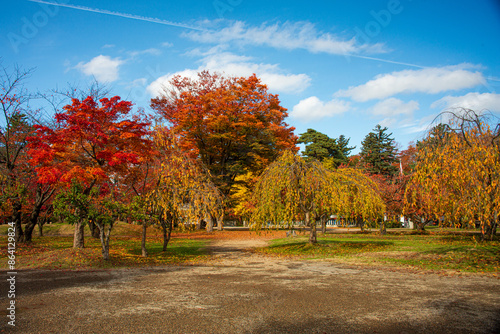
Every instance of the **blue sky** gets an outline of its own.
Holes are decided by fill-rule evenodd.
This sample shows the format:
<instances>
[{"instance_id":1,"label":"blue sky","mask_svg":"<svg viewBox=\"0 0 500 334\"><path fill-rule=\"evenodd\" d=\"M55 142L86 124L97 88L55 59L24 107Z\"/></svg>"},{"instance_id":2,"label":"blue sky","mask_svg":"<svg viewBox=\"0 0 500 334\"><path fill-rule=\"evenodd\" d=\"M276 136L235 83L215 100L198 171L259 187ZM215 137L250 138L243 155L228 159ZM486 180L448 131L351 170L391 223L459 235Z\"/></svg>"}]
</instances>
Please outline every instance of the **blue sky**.
<instances>
[{"instance_id":1,"label":"blue sky","mask_svg":"<svg viewBox=\"0 0 500 334\"><path fill-rule=\"evenodd\" d=\"M148 110L150 97L157 95L164 83L175 74L194 77L198 71L205 69L224 72L228 75L248 76L255 72L289 111L288 123L296 128L297 135L311 127L334 138L344 133L359 150L364 137L378 124L388 127L402 148L421 137L437 114L446 109L460 107L490 111L500 116L500 2L496 0L458 1L395 0L371 1L252 1L248 0L166 1L107 1L73 0L39 1L3 1L0 23L1 65L8 68L17 65L35 70L28 83L30 89L43 92L72 85L85 86L94 78L110 87L113 94L132 101L136 106Z\"/></svg>"}]
</instances>

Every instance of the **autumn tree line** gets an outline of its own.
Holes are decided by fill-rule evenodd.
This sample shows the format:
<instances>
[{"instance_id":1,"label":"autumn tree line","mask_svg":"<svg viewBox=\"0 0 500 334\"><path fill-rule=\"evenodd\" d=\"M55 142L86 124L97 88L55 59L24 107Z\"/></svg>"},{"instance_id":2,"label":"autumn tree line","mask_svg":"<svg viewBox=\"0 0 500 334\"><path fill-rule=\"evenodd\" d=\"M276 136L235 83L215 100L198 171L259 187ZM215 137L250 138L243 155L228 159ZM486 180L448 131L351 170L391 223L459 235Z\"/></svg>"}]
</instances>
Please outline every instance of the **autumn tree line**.
<instances>
[{"instance_id":1,"label":"autumn tree line","mask_svg":"<svg viewBox=\"0 0 500 334\"><path fill-rule=\"evenodd\" d=\"M63 221L74 225L74 248L85 247L84 229L87 225L92 236L101 240L103 259L109 259L110 238L114 223L121 221L143 225L142 252L147 257L146 233L148 226L155 225L162 229L165 251L174 227L192 224L212 232L215 226L221 230L224 219L244 221L254 228L270 226L292 227L301 222L310 229L310 243L316 243L316 226L324 226L332 214L355 223L362 228L366 223L377 224L384 234L387 221L398 221L401 215L407 216L422 230L430 221L446 226L465 226L478 223L484 240L495 235L499 217L500 130L498 120L489 114L463 110L443 114L423 139L401 151L387 129L378 125L364 138L359 154L352 156L349 141L343 134L335 138L311 129L297 137L285 121L288 116L277 95L270 94L258 77L227 77L222 74L202 71L196 79L176 76L165 86L162 95L151 100L151 111L134 110L132 102L123 100L95 84L84 90L73 89L48 95L32 94L23 88L32 71L3 68L1 75L0 173L1 193L0 215L3 223L15 225L17 242L31 242L34 229L48 222ZM42 100L54 109L33 108L33 101ZM303 144L305 148L301 154L297 144Z\"/></svg>"}]
</instances>

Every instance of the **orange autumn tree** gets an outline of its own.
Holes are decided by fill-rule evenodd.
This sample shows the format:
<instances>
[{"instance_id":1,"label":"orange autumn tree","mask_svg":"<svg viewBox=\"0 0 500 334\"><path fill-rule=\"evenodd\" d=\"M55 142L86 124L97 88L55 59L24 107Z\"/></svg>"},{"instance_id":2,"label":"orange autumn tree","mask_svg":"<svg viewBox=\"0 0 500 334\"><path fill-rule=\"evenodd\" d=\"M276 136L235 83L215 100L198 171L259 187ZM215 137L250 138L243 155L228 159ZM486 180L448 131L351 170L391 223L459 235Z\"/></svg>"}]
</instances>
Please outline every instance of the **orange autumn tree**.
<instances>
[{"instance_id":1,"label":"orange autumn tree","mask_svg":"<svg viewBox=\"0 0 500 334\"><path fill-rule=\"evenodd\" d=\"M213 181L225 196L230 196L235 190L236 178L249 172L258 174L286 149L296 149L295 145L297 138L293 133L294 128L284 122L287 115L286 109L281 106L277 95L269 94L266 87L255 75L248 77L226 77L220 74L203 71L198 74L198 79L192 79L179 76L173 77L164 89L162 96L152 99L151 107L170 124L169 130L177 136L181 148L196 157L209 169Z\"/></svg>"},{"instance_id":2,"label":"orange autumn tree","mask_svg":"<svg viewBox=\"0 0 500 334\"><path fill-rule=\"evenodd\" d=\"M415 170L409 184L407 200L407 207L414 209L418 208L427 219L439 220L446 224L452 224L456 226L479 223L483 239L495 236L500 217L500 124L498 119L489 114L478 114L471 110L463 109L456 112L443 113L443 116L449 118L447 122L436 127L432 130L419 148Z\"/></svg>"},{"instance_id":3,"label":"orange autumn tree","mask_svg":"<svg viewBox=\"0 0 500 334\"><path fill-rule=\"evenodd\" d=\"M121 101L119 97L103 98L98 101L89 96L84 100L72 99L72 103L64 107L63 111L55 114L55 127L36 126L36 135L30 138L29 151L31 158L31 163L36 166L37 177L40 183L60 183L70 185L75 182L83 185L82 190L83 195L89 196L94 186L103 189L115 187L121 175L126 175L130 167L142 163L145 156L149 155L152 146L148 137L150 122L140 113L129 115L133 103L126 101ZM84 246L83 231L85 220L75 221L75 230L74 247L79 248ZM98 226L101 236L104 232L102 226ZM100 191L96 193L111 193L108 191Z\"/></svg>"}]
</instances>

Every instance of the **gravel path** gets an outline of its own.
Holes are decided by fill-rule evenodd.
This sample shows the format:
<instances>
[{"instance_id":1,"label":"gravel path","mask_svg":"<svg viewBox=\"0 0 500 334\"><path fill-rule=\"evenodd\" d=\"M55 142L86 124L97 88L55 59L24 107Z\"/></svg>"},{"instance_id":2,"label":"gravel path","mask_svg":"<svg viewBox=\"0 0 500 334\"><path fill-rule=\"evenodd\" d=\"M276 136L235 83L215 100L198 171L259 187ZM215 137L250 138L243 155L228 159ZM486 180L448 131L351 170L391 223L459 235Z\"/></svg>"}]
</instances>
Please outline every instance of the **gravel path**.
<instances>
[{"instance_id":1,"label":"gravel path","mask_svg":"<svg viewBox=\"0 0 500 334\"><path fill-rule=\"evenodd\" d=\"M215 258L205 265L86 271L20 271L17 276L16 329L9 327L5 316L8 303L6 279L2 279L1 286L0 306L3 311L0 332L37 333L500 333L500 279L479 276L447 276L341 265L325 261L303 261L283 260L257 255L244 249L266 245L263 240L220 240L210 246Z\"/></svg>"}]
</instances>

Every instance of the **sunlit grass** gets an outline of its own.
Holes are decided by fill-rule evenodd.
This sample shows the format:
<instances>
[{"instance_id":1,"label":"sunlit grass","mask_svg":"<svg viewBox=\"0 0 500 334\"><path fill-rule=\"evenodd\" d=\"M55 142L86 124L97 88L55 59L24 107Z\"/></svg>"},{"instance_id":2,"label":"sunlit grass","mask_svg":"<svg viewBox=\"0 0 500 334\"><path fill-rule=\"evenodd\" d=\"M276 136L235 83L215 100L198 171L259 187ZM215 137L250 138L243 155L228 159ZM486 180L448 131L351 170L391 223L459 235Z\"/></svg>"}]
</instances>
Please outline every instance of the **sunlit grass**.
<instances>
[{"instance_id":1,"label":"sunlit grass","mask_svg":"<svg viewBox=\"0 0 500 334\"><path fill-rule=\"evenodd\" d=\"M175 231L166 251L162 251L161 229L148 227L147 249L149 256L145 258L140 255L141 226L122 223L118 223L112 231L110 247L110 260L105 262L102 258L100 241L91 237L86 227L85 249L73 249L73 226L65 224L51 224L44 227L44 237L39 237L35 229L32 244L16 244L16 269L68 269L73 270L103 268L190 264L202 263L211 258L206 248L213 240L240 239L260 239L271 240L269 247L257 249L256 252L274 256L302 259L325 259L355 264L368 264L388 267L409 268L421 270L487 273L496 277L500 271L500 244L499 240L480 242L477 234L462 231L458 233L452 230L432 230L425 234L414 234L407 230L394 231L385 236L374 233L362 233L356 232L319 235L318 245L309 245L306 234L299 233L299 237L285 238L285 231L262 231L258 233L250 231L216 231L209 233L202 231ZM0 225L0 268L7 269L7 225Z\"/></svg>"},{"instance_id":2,"label":"sunlit grass","mask_svg":"<svg viewBox=\"0 0 500 334\"><path fill-rule=\"evenodd\" d=\"M341 256L366 252L373 252L386 249L394 244L390 241L372 240L370 241L361 239L353 238L349 240L340 240L329 238L320 238L315 245L309 244L306 236L293 239L281 239L273 240L270 246L259 250L259 251L270 254L275 254L299 256L304 256L308 258L317 258L335 256Z\"/></svg>"},{"instance_id":3,"label":"sunlit grass","mask_svg":"<svg viewBox=\"0 0 500 334\"><path fill-rule=\"evenodd\" d=\"M135 233L139 226L120 226L119 232L128 232L131 236L118 235L110 239L110 260L105 262L102 258L101 245L100 240L85 236L85 249L73 249L73 237L69 235L55 236L33 237L33 242L29 244L17 243L16 248L16 269L71 269L76 270L81 269L104 268L186 264L194 264L205 260L209 257L206 246L210 240L205 240L182 238L172 238L165 252L162 251L163 244L159 234L152 229L147 241L148 257L142 257L140 242L140 237ZM7 238L3 236L0 239L0 268L6 269L8 265L7 252Z\"/></svg>"},{"instance_id":4,"label":"sunlit grass","mask_svg":"<svg viewBox=\"0 0 500 334\"><path fill-rule=\"evenodd\" d=\"M477 236L462 234L433 234L425 235L393 234L382 236L375 234L328 234L318 238L318 244L310 246L306 236L273 240L269 247L261 248L257 252L283 257L290 257L298 259L336 259L342 262L387 265L428 270L448 270L462 272L479 272L490 273L495 276L500 272L500 241L477 242Z\"/></svg>"}]
</instances>

